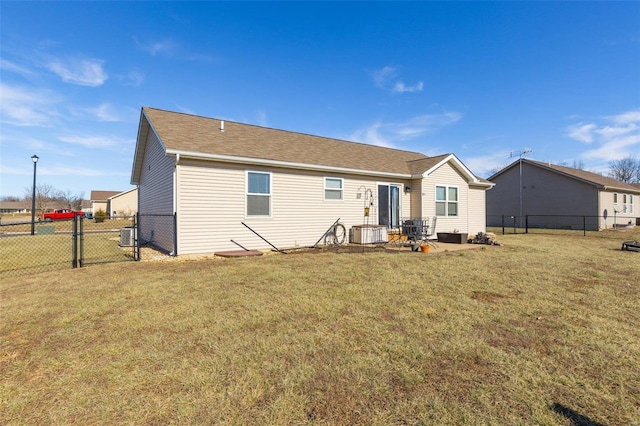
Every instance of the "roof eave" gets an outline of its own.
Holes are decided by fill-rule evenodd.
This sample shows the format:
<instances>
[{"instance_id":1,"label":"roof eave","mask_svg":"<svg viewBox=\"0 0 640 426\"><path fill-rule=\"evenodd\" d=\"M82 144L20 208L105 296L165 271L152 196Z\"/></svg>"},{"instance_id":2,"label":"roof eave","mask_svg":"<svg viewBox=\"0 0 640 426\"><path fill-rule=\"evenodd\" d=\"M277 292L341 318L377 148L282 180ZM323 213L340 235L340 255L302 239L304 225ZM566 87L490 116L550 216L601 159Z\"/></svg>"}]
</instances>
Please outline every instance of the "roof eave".
<instances>
[{"instance_id":1,"label":"roof eave","mask_svg":"<svg viewBox=\"0 0 640 426\"><path fill-rule=\"evenodd\" d=\"M380 171L355 169L331 166L281 161L258 158L223 155L167 149L165 154L178 156L182 159L188 158L212 161L217 161L229 163L244 164L259 166L279 167L292 169L338 173L345 173L359 175L385 177L387 178L410 179L414 176L408 173L399 173Z\"/></svg>"},{"instance_id":2,"label":"roof eave","mask_svg":"<svg viewBox=\"0 0 640 426\"><path fill-rule=\"evenodd\" d=\"M445 163L452 161L455 167L467 177L468 183L482 185L482 183L462 162L453 154L449 154L433 166L427 170L422 173L422 177L426 177L434 171L441 167Z\"/></svg>"}]
</instances>

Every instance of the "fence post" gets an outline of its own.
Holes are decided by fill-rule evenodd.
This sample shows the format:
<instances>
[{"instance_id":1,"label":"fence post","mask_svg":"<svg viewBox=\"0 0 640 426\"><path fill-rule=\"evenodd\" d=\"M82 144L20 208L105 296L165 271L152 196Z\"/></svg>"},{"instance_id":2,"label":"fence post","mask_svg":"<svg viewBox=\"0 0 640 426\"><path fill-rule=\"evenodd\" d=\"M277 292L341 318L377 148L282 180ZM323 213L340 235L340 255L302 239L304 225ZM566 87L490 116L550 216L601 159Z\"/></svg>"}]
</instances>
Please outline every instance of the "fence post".
<instances>
[{"instance_id":1,"label":"fence post","mask_svg":"<svg viewBox=\"0 0 640 426\"><path fill-rule=\"evenodd\" d=\"M79 225L79 253L78 257L79 257L78 261L79 267L83 267L84 259L84 216L79 216L78 219L80 220Z\"/></svg>"},{"instance_id":2,"label":"fence post","mask_svg":"<svg viewBox=\"0 0 640 426\"><path fill-rule=\"evenodd\" d=\"M529 215L526 215L525 218L525 233L528 234L528 219Z\"/></svg>"},{"instance_id":3,"label":"fence post","mask_svg":"<svg viewBox=\"0 0 640 426\"><path fill-rule=\"evenodd\" d=\"M513 223L514 235L517 234L517 227L516 229L517 216L513 215L515 216L511 216L513 217Z\"/></svg>"},{"instance_id":4,"label":"fence post","mask_svg":"<svg viewBox=\"0 0 640 426\"><path fill-rule=\"evenodd\" d=\"M77 213L74 213L73 221L72 244L72 268L77 268L78 266L78 220Z\"/></svg>"},{"instance_id":5,"label":"fence post","mask_svg":"<svg viewBox=\"0 0 640 426\"><path fill-rule=\"evenodd\" d=\"M586 216L583 216L583 236L586 236Z\"/></svg>"},{"instance_id":6,"label":"fence post","mask_svg":"<svg viewBox=\"0 0 640 426\"><path fill-rule=\"evenodd\" d=\"M505 235L505 217L503 213L501 218L502 228L502 235Z\"/></svg>"},{"instance_id":7,"label":"fence post","mask_svg":"<svg viewBox=\"0 0 640 426\"><path fill-rule=\"evenodd\" d=\"M134 255L134 260L136 261L140 261L141 259L141 255L140 232L139 226L140 220L140 216L139 212L133 216L134 224L134 233L135 237L134 244L134 250L136 250L136 253Z\"/></svg>"}]
</instances>

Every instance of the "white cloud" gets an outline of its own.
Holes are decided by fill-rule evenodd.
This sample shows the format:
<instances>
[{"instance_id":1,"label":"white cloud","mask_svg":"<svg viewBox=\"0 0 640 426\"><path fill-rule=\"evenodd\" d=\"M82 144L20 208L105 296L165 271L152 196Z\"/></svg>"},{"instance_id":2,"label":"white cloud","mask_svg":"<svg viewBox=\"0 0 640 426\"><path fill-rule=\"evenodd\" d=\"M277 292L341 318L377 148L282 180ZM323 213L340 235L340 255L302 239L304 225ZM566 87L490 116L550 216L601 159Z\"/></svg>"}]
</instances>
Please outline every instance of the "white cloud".
<instances>
[{"instance_id":1,"label":"white cloud","mask_svg":"<svg viewBox=\"0 0 640 426\"><path fill-rule=\"evenodd\" d=\"M497 171L505 167L510 161L506 162L504 161L507 156L504 152L497 152L494 154L486 155L482 155L475 157L469 157L462 159L463 163L477 176L489 177Z\"/></svg>"},{"instance_id":2,"label":"white cloud","mask_svg":"<svg viewBox=\"0 0 640 426\"><path fill-rule=\"evenodd\" d=\"M120 81L126 86L131 86L138 87L143 83L145 79L145 74L141 71L137 70L133 70L125 75L119 77Z\"/></svg>"},{"instance_id":3,"label":"white cloud","mask_svg":"<svg viewBox=\"0 0 640 426\"><path fill-rule=\"evenodd\" d=\"M569 126L567 130L567 136L582 142L594 145L594 147L582 153L579 158L596 161L611 161L627 157L640 155L640 109L623 112L614 116L610 116L599 119L591 123L581 123Z\"/></svg>"},{"instance_id":4,"label":"white cloud","mask_svg":"<svg viewBox=\"0 0 640 426\"><path fill-rule=\"evenodd\" d=\"M26 68L4 59L0 59L0 69L7 71L12 72L23 75L28 77L34 75L34 72Z\"/></svg>"},{"instance_id":5,"label":"white cloud","mask_svg":"<svg viewBox=\"0 0 640 426\"><path fill-rule=\"evenodd\" d=\"M424 87L424 82L420 81L414 85L407 85L402 81L397 79L398 69L393 66L386 66L378 70L373 71L372 75L373 81L376 87L395 93L401 94L404 93L412 93L421 92Z\"/></svg>"},{"instance_id":6,"label":"white cloud","mask_svg":"<svg viewBox=\"0 0 640 426\"><path fill-rule=\"evenodd\" d=\"M627 124L631 123L636 124L640 123L640 109L630 111L614 116L607 118L615 123L622 124Z\"/></svg>"},{"instance_id":7,"label":"white cloud","mask_svg":"<svg viewBox=\"0 0 640 426\"><path fill-rule=\"evenodd\" d=\"M395 146L400 142L416 138L432 132L438 129L454 123L461 119L462 115L456 112L447 112L439 114L427 114L416 116L404 121L396 122L385 122L377 121L362 129L355 131L349 139L378 146L391 147Z\"/></svg>"},{"instance_id":8,"label":"white cloud","mask_svg":"<svg viewBox=\"0 0 640 426\"><path fill-rule=\"evenodd\" d=\"M387 80L393 78L396 74L396 68L391 66L386 66L381 69L373 72L373 79L376 86L381 88L384 87Z\"/></svg>"},{"instance_id":9,"label":"white cloud","mask_svg":"<svg viewBox=\"0 0 640 426\"><path fill-rule=\"evenodd\" d=\"M39 168L38 174L52 176L83 176L87 177L94 176L105 176L106 172L91 168L83 168L75 166L65 166L47 167Z\"/></svg>"},{"instance_id":10,"label":"white cloud","mask_svg":"<svg viewBox=\"0 0 640 426\"><path fill-rule=\"evenodd\" d=\"M104 103L94 108L88 108L87 111L94 116L95 116L98 121L105 122L118 122L123 121L118 112L114 108L110 103Z\"/></svg>"},{"instance_id":11,"label":"white cloud","mask_svg":"<svg viewBox=\"0 0 640 426\"><path fill-rule=\"evenodd\" d=\"M142 50L148 53L152 56L155 56L159 54L162 54L170 56L174 53L178 46L175 42L167 39L167 40L151 42L142 42L135 38L134 39L136 45Z\"/></svg>"},{"instance_id":12,"label":"white cloud","mask_svg":"<svg viewBox=\"0 0 640 426\"><path fill-rule=\"evenodd\" d=\"M77 145L89 148L94 148L114 150L119 149L124 146L132 144L131 140L124 140L116 137L100 136L62 136L57 138L63 142L75 145Z\"/></svg>"},{"instance_id":13,"label":"white cloud","mask_svg":"<svg viewBox=\"0 0 640 426\"><path fill-rule=\"evenodd\" d=\"M0 83L0 114L2 123L18 126L52 127L58 116L55 106L61 101L56 93L50 90L28 88Z\"/></svg>"},{"instance_id":14,"label":"white cloud","mask_svg":"<svg viewBox=\"0 0 640 426\"><path fill-rule=\"evenodd\" d=\"M417 84L413 86L409 86L405 85L405 83L401 81L397 81L399 82L396 82L392 90L393 92L398 93L403 93L407 92L411 93L416 92L420 92L424 89L423 88L424 85L422 81L418 82Z\"/></svg>"},{"instance_id":15,"label":"white cloud","mask_svg":"<svg viewBox=\"0 0 640 426\"><path fill-rule=\"evenodd\" d=\"M85 86L96 87L102 85L109 78L103 67L104 61L96 59L69 59L64 61L58 58L50 60L45 64L46 68L58 75L64 81L73 84Z\"/></svg>"},{"instance_id":16,"label":"white cloud","mask_svg":"<svg viewBox=\"0 0 640 426\"><path fill-rule=\"evenodd\" d=\"M594 124L584 124L580 123L568 127L567 132L567 136L573 139L586 143L591 143L593 140L593 131L598 127Z\"/></svg>"}]
</instances>

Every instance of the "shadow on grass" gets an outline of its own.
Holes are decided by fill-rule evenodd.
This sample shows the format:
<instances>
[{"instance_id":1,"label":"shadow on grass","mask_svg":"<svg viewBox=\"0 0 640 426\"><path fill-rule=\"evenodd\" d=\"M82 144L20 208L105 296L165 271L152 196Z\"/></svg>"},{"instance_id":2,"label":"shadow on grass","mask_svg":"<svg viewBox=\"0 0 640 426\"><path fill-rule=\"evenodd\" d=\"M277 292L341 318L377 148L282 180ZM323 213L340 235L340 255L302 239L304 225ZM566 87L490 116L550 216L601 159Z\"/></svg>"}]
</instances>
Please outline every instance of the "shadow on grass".
<instances>
[{"instance_id":1,"label":"shadow on grass","mask_svg":"<svg viewBox=\"0 0 640 426\"><path fill-rule=\"evenodd\" d=\"M550 409L566 418L570 421L573 426L604 426L604 424L596 422L588 417L581 414L573 410L558 403L555 403L550 406Z\"/></svg>"}]
</instances>

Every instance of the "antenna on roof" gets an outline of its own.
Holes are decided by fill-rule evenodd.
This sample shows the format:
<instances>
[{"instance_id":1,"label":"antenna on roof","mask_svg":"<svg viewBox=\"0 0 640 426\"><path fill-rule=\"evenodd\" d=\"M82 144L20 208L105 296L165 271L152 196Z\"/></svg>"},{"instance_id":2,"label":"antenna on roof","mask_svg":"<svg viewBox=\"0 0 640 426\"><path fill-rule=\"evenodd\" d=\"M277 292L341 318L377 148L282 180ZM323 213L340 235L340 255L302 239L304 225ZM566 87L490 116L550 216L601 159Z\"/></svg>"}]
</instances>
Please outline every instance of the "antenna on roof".
<instances>
[{"instance_id":1,"label":"antenna on roof","mask_svg":"<svg viewBox=\"0 0 640 426\"><path fill-rule=\"evenodd\" d=\"M220 123L220 131L223 132L225 131L224 126L225 122L224 124L224 120L221 120Z\"/></svg>"},{"instance_id":2,"label":"antenna on roof","mask_svg":"<svg viewBox=\"0 0 640 426\"><path fill-rule=\"evenodd\" d=\"M520 227L524 226L522 222L523 216L523 195L522 188L523 190L522 181L522 160L523 156L527 154L532 152L532 149L525 149L518 151L513 151L509 153L509 157L513 157L515 155L519 155L519 211Z\"/></svg>"}]
</instances>

